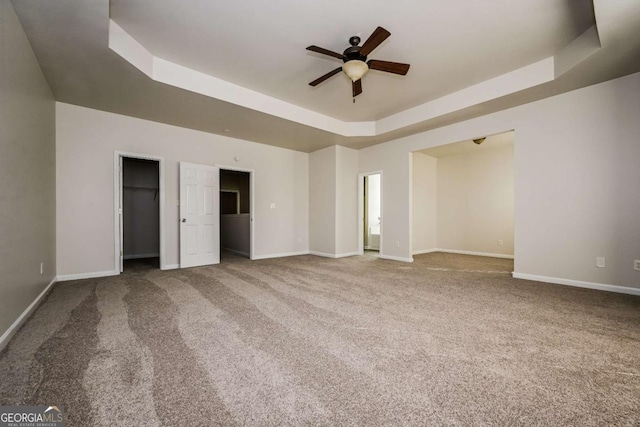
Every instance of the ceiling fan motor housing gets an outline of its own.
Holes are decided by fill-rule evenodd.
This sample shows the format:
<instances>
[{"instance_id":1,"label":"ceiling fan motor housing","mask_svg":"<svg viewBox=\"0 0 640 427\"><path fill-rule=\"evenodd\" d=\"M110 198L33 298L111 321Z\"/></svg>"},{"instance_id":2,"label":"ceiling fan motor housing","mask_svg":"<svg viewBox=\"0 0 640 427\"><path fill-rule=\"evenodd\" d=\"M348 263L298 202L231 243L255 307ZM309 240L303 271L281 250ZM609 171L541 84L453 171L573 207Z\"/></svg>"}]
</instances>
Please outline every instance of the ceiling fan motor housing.
<instances>
[{"instance_id":1,"label":"ceiling fan motor housing","mask_svg":"<svg viewBox=\"0 0 640 427\"><path fill-rule=\"evenodd\" d=\"M344 64L308 84L314 87L342 71L352 80L352 88L354 97L362 93L362 87L361 78L371 69L406 76L410 65L406 64L387 61L373 60L367 62L367 56L390 36L390 32L381 27L377 27L361 47L359 45L361 40L359 36L354 36L350 37L349 42L350 46L342 54L313 45L307 47L308 50L342 60Z\"/></svg>"},{"instance_id":2,"label":"ceiling fan motor housing","mask_svg":"<svg viewBox=\"0 0 640 427\"><path fill-rule=\"evenodd\" d=\"M346 49L343 53L344 56L343 61L345 63L352 60L358 60L366 62L367 56L361 54L361 47L353 44L356 40L359 44L360 38L356 36L349 39L352 46Z\"/></svg>"}]
</instances>

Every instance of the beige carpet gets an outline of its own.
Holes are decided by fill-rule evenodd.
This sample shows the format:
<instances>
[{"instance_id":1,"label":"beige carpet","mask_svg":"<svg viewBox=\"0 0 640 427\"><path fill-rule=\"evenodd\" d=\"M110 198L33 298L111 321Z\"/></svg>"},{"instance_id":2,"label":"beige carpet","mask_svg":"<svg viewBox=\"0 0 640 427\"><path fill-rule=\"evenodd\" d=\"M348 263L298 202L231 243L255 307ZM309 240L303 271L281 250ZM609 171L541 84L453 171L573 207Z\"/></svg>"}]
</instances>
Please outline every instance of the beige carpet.
<instances>
[{"instance_id":1,"label":"beige carpet","mask_svg":"<svg viewBox=\"0 0 640 427\"><path fill-rule=\"evenodd\" d=\"M511 279L512 261L447 254L418 255L412 265L365 256L336 260L305 256L253 262L227 255L220 266L163 272L138 270L118 277L60 283L0 356L0 404L56 404L64 407L69 426L352 425L640 425L640 298Z\"/></svg>"}]
</instances>

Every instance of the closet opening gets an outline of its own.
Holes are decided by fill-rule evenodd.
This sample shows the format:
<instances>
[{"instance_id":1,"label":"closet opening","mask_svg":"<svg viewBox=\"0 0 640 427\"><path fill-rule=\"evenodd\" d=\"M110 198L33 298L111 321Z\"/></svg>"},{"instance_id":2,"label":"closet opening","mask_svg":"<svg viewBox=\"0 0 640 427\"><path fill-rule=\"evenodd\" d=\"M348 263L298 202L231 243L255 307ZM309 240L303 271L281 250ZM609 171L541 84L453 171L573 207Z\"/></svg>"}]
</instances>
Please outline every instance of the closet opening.
<instances>
[{"instance_id":1,"label":"closet opening","mask_svg":"<svg viewBox=\"0 0 640 427\"><path fill-rule=\"evenodd\" d=\"M220 246L221 262L237 257L251 258L252 250L252 229L251 225L252 219L252 187L252 171L236 170L220 167Z\"/></svg>"},{"instance_id":2,"label":"closet opening","mask_svg":"<svg viewBox=\"0 0 640 427\"><path fill-rule=\"evenodd\" d=\"M131 153L115 152L115 231L115 254L116 272L136 272L167 268L164 264L163 224L164 188L163 184L164 170L164 159L159 157Z\"/></svg>"}]
</instances>

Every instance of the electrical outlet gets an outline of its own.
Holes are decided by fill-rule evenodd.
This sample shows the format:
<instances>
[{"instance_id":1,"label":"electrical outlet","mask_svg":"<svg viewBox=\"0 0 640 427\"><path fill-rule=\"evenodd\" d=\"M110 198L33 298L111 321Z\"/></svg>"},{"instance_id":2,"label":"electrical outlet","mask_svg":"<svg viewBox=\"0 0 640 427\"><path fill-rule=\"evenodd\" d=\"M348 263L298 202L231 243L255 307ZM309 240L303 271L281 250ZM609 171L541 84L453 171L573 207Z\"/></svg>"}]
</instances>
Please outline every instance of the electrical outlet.
<instances>
[{"instance_id":1,"label":"electrical outlet","mask_svg":"<svg viewBox=\"0 0 640 427\"><path fill-rule=\"evenodd\" d=\"M270 209L274 209L276 208L276 204L275 203L271 203L270 205Z\"/></svg>"},{"instance_id":2,"label":"electrical outlet","mask_svg":"<svg viewBox=\"0 0 640 427\"><path fill-rule=\"evenodd\" d=\"M605 257L597 257L596 260L596 267L600 268L604 268L605 266Z\"/></svg>"},{"instance_id":3,"label":"electrical outlet","mask_svg":"<svg viewBox=\"0 0 640 427\"><path fill-rule=\"evenodd\" d=\"M41 262L40 265L40 275L43 275L43 262Z\"/></svg>"},{"instance_id":4,"label":"electrical outlet","mask_svg":"<svg viewBox=\"0 0 640 427\"><path fill-rule=\"evenodd\" d=\"M503 240L497 240L497 245L499 246L503 246Z\"/></svg>"},{"instance_id":5,"label":"electrical outlet","mask_svg":"<svg viewBox=\"0 0 640 427\"><path fill-rule=\"evenodd\" d=\"M399 247L400 246L400 242L398 241L396 241L395 244L396 247Z\"/></svg>"},{"instance_id":6,"label":"electrical outlet","mask_svg":"<svg viewBox=\"0 0 640 427\"><path fill-rule=\"evenodd\" d=\"M640 271L640 260L634 260L634 270L639 271Z\"/></svg>"}]
</instances>

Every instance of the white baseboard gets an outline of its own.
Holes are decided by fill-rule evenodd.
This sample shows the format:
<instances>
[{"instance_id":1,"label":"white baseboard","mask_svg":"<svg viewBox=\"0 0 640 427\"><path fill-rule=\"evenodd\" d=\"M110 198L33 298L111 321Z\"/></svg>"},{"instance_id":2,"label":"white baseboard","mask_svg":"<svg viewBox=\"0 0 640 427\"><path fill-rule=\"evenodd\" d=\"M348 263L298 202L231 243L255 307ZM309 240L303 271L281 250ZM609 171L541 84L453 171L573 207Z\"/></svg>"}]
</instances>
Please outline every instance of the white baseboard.
<instances>
[{"instance_id":1,"label":"white baseboard","mask_svg":"<svg viewBox=\"0 0 640 427\"><path fill-rule=\"evenodd\" d=\"M180 268L180 265L178 264L166 264L160 269L163 270L171 270Z\"/></svg>"},{"instance_id":2,"label":"white baseboard","mask_svg":"<svg viewBox=\"0 0 640 427\"><path fill-rule=\"evenodd\" d=\"M405 262L409 262L409 263L414 261L412 257L410 258L401 257L393 256L389 255L379 254L379 258L384 259L398 261Z\"/></svg>"},{"instance_id":3,"label":"white baseboard","mask_svg":"<svg viewBox=\"0 0 640 427\"><path fill-rule=\"evenodd\" d=\"M432 248L434 249L418 250L416 250L412 252L412 255L417 255L430 253L437 252L440 250L436 248Z\"/></svg>"},{"instance_id":4,"label":"white baseboard","mask_svg":"<svg viewBox=\"0 0 640 427\"><path fill-rule=\"evenodd\" d=\"M274 258L288 257L293 256L307 255L311 252L307 251L300 251L298 252L280 253L274 254L258 255L254 255L253 260L269 259Z\"/></svg>"},{"instance_id":5,"label":"white baseboard","mask_svg":"<svg viewBox=\"0 0 640 427\"><path fill-rule=\"evenodd\" d=\"M57 278L55 276L51 281L45 288L23 312L3 334L0 338L0 352L4 349L11 339L22 325L27 320L43 299L49 292L54 284L57 282Z\"/></svg>"},{"instance_id":6,"label":"white baseboard","mask_svg":"<svg viewBox=\"0 0 640 427\"><path fill-rule=\"evenodd\" d=\"M310 251L309 254L322 257L333 258L340 258L358 255L360 255L360 253L358 252L354 252L338 254L327 253L314 251Z\"/></svg>"},{"instance_id":7,"label":"white baseboard","mask_svg":"<svg viewBox=\"0 0 640 427\"><path fill-rule=\"evenodd\" d=\"M151 254L146 254L128 255L124 255L123 258L124 260L135 259L153 258L157 258L160 257L160 253L153 253Z\"/></svg>"},{"instance_id":8,"label":"white baseboard","mask_svg":"<svg viewBox=\"0 0 640 427\"><path fill-rule=\"evenodd\" d=\"M309 251L310 256L311 255L330 258L335 258L335 256L334 254L321 252L315 251Z\"/></svg>"},{"instance_id":9,"label":"white baseboard","mask_svg":"<svg viewBox=\"0 0 640 427\"><path fill-rule=\"evenodd\" d=\"M64 281L86 279L104 277L119 275L120 272L114 270L110 271L94 272L74 274L64 275L57 275L57 281L61 282Z\"/></svg>"},{"instance_id":10,"label":"white baseboard","mask_svg":"<svg viewBox=\"0 0 640 427\"><path fill-rule=\"evenodd\" d=\"M335 258L340 258L353 256L360 255L360 253L356 251L357 252L354 252L338 254L335 255Z\"/></svg>"},{"instance_id":11,"label":"white baseboard","mask_svg":"<svg viewBox=\"0 0 640 427\"><path fill-rule=\"evenodd\" d=\"M640 288L636 288L590 282L581 281L536 275L512 272L513 278L535 281L570 286L591 289L640 296Z\"/></svg>"},{"instance_id":12,"label":"white baseboard","mask_svg":"<svg viewBox=\"0 0 640 427\"><path fill-rule=\"evenodd\" d=\"M478 256L509 259L514 259L514 255L499 254L493 253L478 252L468 251L456 250L444 249L439 248L432 251L435 252L441 252L459 254Z\"/></svg>"}]
</instances>

